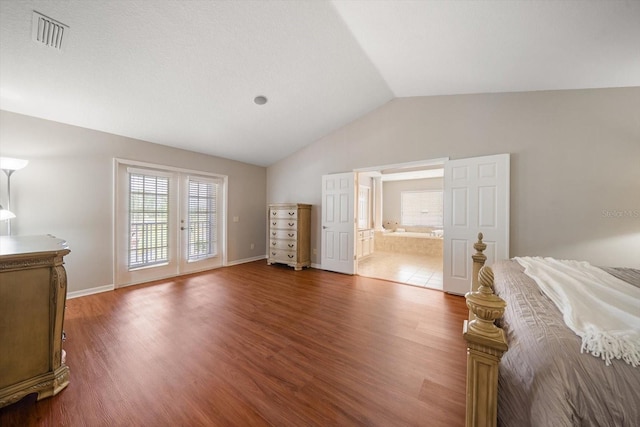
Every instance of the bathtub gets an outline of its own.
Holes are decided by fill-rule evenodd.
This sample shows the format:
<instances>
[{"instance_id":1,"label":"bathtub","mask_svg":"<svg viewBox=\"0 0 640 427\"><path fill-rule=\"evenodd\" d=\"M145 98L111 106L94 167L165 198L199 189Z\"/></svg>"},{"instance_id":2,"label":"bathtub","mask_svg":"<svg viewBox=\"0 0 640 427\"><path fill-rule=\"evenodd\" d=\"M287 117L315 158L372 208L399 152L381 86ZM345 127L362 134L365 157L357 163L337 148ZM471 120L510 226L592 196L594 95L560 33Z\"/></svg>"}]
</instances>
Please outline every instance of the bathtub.
<instances>
[{"instance_id":1,"label":"bathtub","mask_svg":"<svg viewBox=\"0 0 640 427\"><path fill-rule=\"evenodd\" d=\"M396 232L376 231L374 241L376 251L404 253L442 257L443 251L443 238L431 232Z\"/></svg>"}]
</instances>

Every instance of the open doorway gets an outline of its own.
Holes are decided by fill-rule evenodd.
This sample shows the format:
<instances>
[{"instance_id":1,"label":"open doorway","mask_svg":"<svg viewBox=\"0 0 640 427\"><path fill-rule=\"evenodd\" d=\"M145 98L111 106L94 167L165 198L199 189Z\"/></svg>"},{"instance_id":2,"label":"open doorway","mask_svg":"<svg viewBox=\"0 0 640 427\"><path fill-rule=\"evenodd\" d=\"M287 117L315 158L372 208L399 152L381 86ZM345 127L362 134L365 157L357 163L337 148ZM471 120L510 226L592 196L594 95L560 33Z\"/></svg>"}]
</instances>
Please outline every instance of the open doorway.
<instances>
[{"instance_id":1,"label":"open doorway","mask_svg":"<svg viewBox=\"0 0 640 427\"><path fill-rule=\"evenodd\" d=\"M358 171L357 214L356 256L357 260L357 274L364 276L378 278L422 287L443 290L443 221L444 159L387 166Z\"/></svg>"},{"instance_id":2,"label":"open doorway","mask_svg":"<svg viewBox=\"0 0 640 427\"><path fill-rule=\"evenodd\" d=\"M443 238L443 291L463 296L471 288L472 274L470 259L474 244L482 233L483 242L487 247L484 252L490 265L496 260L509 258L509 197L510 155L506 153L479 157L414 163L394 166L397 173L407 173L419 170L435 169L436 164L444 165L443 214L443 226L441 231L436 229L428 231L435 238ZM346 274L358 274L358 260L373 254L376 249L376 232L388 232L384 226L383 213L382 175L390 173L389 166L356 170L350 172L323 176L322 205L322 268ZM365 209L371 216L365 223L365 228L358 228L359 184L366 185L365 178L358 182L358 175L365 171L369 176L371 200ZM405 229L401 233L407 233L407 227L403 227L403 217L395 228ZM340 260L339 264L330 264L328 260Z\"/></svg>"}]
</instances>

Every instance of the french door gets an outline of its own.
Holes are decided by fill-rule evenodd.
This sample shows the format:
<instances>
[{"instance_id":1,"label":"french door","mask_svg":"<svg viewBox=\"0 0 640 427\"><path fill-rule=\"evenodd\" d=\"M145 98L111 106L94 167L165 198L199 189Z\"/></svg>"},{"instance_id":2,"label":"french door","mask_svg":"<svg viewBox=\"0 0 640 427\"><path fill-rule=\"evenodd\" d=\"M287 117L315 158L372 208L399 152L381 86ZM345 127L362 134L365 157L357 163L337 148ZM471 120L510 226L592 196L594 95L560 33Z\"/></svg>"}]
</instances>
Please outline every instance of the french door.
<instances>
[{"instance_id":1,"label":"french door","mask_svg":"<svg viewBox=\"0 0 640 427\"><path fill-rule=\"evenodd\" d=\"M495 155L446 161L444 173L444 236L443 249L444 261L443 288L445 292L462 295L469 291L471 286L473 244L477 241L478 232L482 232L484 236L483 240L487 247L484 253L487 257L486 265L491 265L497 260L508 259L509 255L510 181L510 154Z\"/></svg>"},{"instance_id":2,"label":"french door","mask_svg":"<svg viewBox=\"0 0 640 427\"><path fill-rule=\"evenodd\" d=\"M209 174L116 160L115 265L116 287L125 286L223 266L224 254L224 214L226 178Z\"/></svg>"}]
</instances>

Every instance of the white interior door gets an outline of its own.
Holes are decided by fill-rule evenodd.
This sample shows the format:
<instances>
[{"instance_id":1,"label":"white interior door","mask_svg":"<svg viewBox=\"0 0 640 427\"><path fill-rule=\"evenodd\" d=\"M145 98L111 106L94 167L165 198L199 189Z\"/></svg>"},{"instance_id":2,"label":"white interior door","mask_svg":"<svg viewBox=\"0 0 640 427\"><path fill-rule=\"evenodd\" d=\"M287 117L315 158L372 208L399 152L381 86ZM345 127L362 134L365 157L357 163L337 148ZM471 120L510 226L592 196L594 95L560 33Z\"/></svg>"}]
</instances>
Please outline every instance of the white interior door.
<instances>
[{"instance_id":1,"label":"white interior door","mask_svg":"<svg viewBox=\"0 0 640 427\"><path fill-rule=\"evenodd\" d=\"M348 274L355 274L356 266L354 249L356 220L355 215L355 172L325 175L322 178L322 219L321 242L321 261L322 269Z\"/></svg>"},{"instance_id":2,"label":"white interior door","mask_svg":"<svg viewBox=\"0 0 640 427\"><path fill-rule=\"evenodd\" d=\"M482 231L487 248L484 253L487 257L487 265L509 257L509 200L510 158L509 153L490 156L453 160L445 163L444 180L444 260L443 288L446 292L463 295L470 290L471 282L473 245L477 240L478 233Z\"/></svg>"}]
</instances>

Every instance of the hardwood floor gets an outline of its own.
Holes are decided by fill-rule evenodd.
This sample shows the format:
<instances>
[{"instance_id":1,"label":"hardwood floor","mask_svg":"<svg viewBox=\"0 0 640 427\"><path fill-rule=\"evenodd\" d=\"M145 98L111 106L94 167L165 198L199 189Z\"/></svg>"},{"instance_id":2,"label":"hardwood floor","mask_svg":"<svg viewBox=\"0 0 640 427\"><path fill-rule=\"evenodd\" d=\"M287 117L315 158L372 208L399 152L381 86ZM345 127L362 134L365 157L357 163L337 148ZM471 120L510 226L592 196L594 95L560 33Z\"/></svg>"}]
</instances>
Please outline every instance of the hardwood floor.
<instances>
[{"instance_id":1,"label":"hardwood floor","mask_svg":"<svg viewBox=\"0 0 640 427\"><path fill-rule=\"evenodd\" d=\"M357 276L348 276L312 269L297 272L287 267L259 261L67 301L65 322L67 362L71 370L70 385L57 396L37 402L27 399L0 410L0 426L227 426L455 426L464 424L466 348L461 331L467 312L464 299L437 291Z\"/></svg>"}]
</instances>

